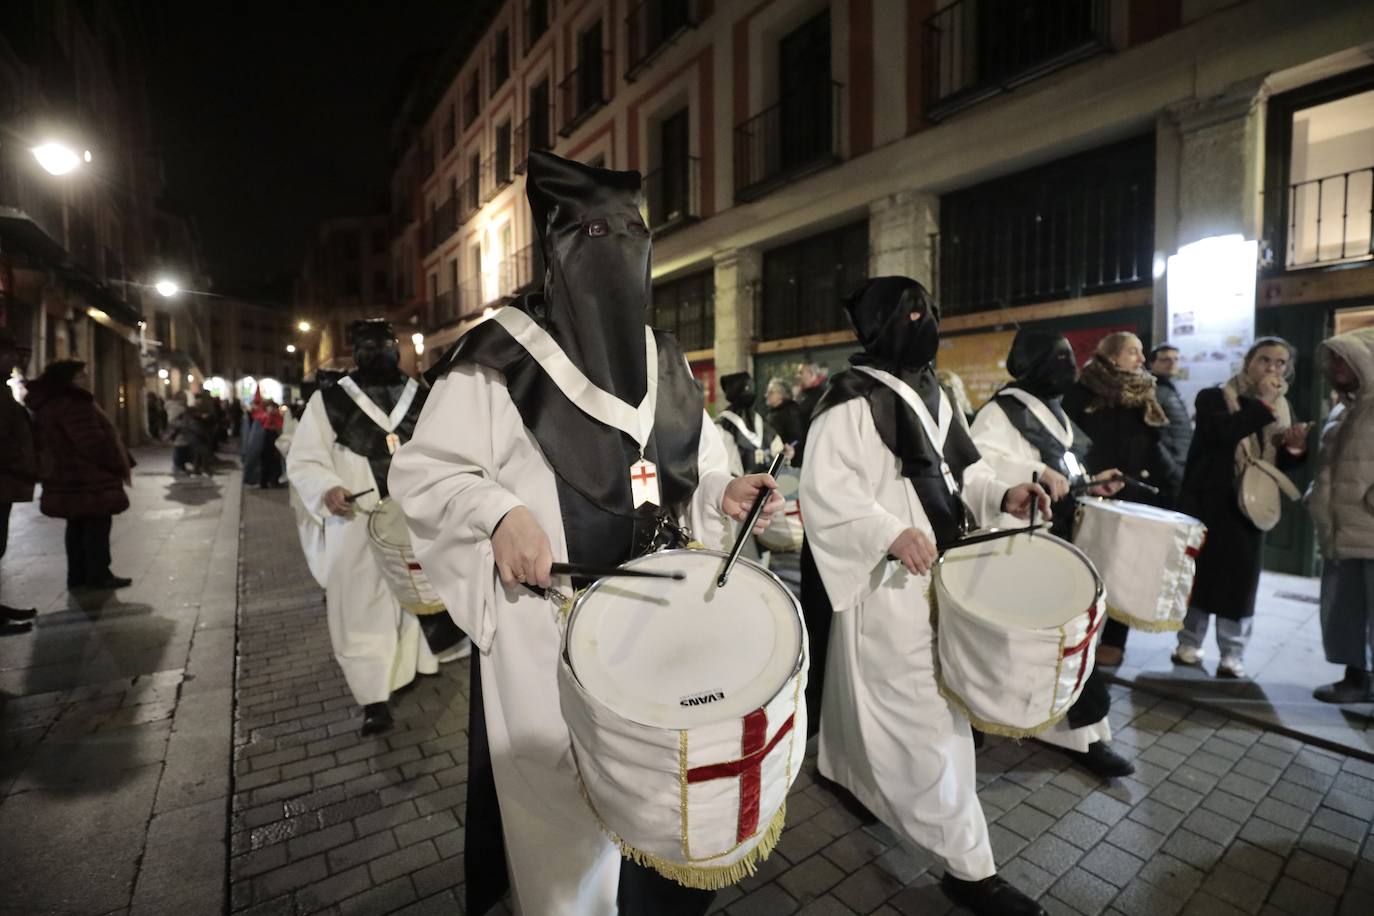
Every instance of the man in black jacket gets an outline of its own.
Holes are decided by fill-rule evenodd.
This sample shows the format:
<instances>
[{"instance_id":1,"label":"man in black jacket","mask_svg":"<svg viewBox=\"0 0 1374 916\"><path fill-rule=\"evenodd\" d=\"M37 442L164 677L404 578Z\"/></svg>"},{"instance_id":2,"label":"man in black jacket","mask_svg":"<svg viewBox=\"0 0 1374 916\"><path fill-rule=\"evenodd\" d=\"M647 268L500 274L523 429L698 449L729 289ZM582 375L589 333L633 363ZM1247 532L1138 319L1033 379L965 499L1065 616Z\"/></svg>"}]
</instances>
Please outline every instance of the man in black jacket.
<instances>
[{"instance_id":1,"label":"man in black jacket","mask_svg":"<svg viewBox=\"0 0 1374 916\"><path fill-rule=\"evenodd\" d=\"M1149 370L1157 380L1156 397L1168 419L1167 425L1160 429L1161 457L1166 470L1166 479L1161 485L1162 495L1171 509L1177 506L1185 466L1193 432L1187 409L1173 382L1178 370L1180 357L1179 350L1165 342L1150 351L1147 363Z\"/></svg>"}]
</instances>

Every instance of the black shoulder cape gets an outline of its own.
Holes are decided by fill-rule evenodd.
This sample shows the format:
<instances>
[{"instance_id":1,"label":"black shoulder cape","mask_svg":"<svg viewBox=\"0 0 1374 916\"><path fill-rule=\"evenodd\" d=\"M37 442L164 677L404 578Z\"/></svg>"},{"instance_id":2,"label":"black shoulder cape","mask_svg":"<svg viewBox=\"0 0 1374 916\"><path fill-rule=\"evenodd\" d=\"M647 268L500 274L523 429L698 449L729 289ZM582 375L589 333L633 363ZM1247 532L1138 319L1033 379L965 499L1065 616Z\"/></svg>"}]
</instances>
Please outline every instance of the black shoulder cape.
<instances>
[{"instance_id":1,"label":"black shoulder cape","mask_svg":"<svg viewBox=\"0 0 1374 916\"><path fill-rule=\"evenodd\" d=\"M321 396L327 417L339 443L368 460L378 484L378 498L384 498L388 495L387 478L393 452L386 445L387 432L375 423L353 400L341 386L335 384L321 390ZM428 394L428 388L421 383L408 410L394 432L402 445L411 438ZM394 407L395 399L388 400L382 392L369 391L373 386L360 383L360 387L384 413L390 414L389 402Z\"/></svg>"},{"instance_id":2,"label":"black shoulder cape","mask_svg":"<svg viewBox=\"0 0 1374 916\"><path fill-rule=\"evenodd\" d=\"M654 331L658 354L658 385L654 428L643 456L656 465L663 507L633 507L628 469L639 457L639 448L627 434L594 420L569 400L538 363L497 321L487 321L465 334L434 370L435 379L464 363L484 366L502 373L513 402L555 473L570 561L615 566L650 549L661 514L675 512L691 498L698 484L698 455L702 405L701 392L674 337L668 332ZM530 313L528 298L510 307Z\"/></svg>"}]
</instances>

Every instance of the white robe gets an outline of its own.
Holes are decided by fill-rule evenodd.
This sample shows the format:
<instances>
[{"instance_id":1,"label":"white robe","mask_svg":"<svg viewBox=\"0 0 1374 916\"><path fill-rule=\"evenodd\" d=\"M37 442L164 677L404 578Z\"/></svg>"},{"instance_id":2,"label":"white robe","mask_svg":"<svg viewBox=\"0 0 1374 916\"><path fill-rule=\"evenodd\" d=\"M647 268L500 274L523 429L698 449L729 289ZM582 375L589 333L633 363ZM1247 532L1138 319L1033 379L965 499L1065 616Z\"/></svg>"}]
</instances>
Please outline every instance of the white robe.
<instances>
[{"instance_id":1,"label":"white robe","mask_svg":"<svg viewBox=\"0 0 1374 916\"><path fill-rule=\"evenodd\" d=\"M1001 479L1014 482L1029 482L1034 474L1042 473L1048 467L1040 458L1039 451L1012 425L1005 412L994 397L979 411L970 430L980 452ZM1073 751L1086 752L1092 743L1111 741L1110 721L1105 716L1098 722L1078 728L1071 727L1065 719L1059 720L1055 725L1036 736L1038 740ZM1049 427L1067 450L1073 443L1072 426L1066 431ZM1017 527L1025 523L1003 513L994 524L998 527Z\"/></svg>"},{"instance_id":2,"label":"white robe","mask_svg":"<svg viewBox=\"0 0 1374 916\"><path fill-rule=\"evenodd\" d=\"M314 532L303 532L303 543L313 574L323 575L329 628L334 654L358 705L385 702L394 690L411 682L417 673L431 674L437 671L437 662L425 643L417 618L403 611L383 577L368 541L366 510L377 506L377 483L367 459L339 444L324 407L321 393L314 394L294 432L287 460L288 479L311 523L323 531L323 555L310 553L318 545ZM340 485L353 494L370 489L374 492L358 499L352 519L332 516L324 506L325 493Z\"/></svg>"},{"instance_id":3,"label":"white robe","mask_svg":"<svg viewBox=\"0 0 1374 916\"><path fill-rule=\"evenodd\" d=\"M394 457L389 476L390 490L405 510L417 557L457 621L479 648L486 723L516 910L525 916L608 916L615 913L621 854L599 827L579 790L567 728L560 711L556 674L561 637L552 603L521 588L507 589L499 581L489 540L498 522L514 507L527 506L548 537L555 562L568 559L555 476L538 444L525 427L499 372L469 364L450 371L432 390L413 437ZM725 448L703 411L698 457L699 485L683 520L706 546L728 548L733 526L719 509L729 477ZM567 580L554 583L569 592Z\"/></svg>"},{"instance_id":4,"label":"white robe","mask_svg":"<svg viewBox=\"0 0 1374 916\"><path fill-rule=\"evenodd\" d=\"M806 509L807 538L835 613L828 651L821 715L819 768L824 775L844 786L896 833L940 856L956 877L976 881L996 873L985 819L976 794L976 772L970 724L939 694L935 673L935 645L928 600L930 576L913 576L899 563L886 560L888 548L903 530L913 527L935 540L930 524L912 485L901 473L899 460L880 439L865 398L857 397L828 410L812 423L807 439L800 498ZM1007 485L997 480L991 467L980 461L964 470L963 500L978 519L989 518L998 511Z\"/></svg>"}]
</instances>

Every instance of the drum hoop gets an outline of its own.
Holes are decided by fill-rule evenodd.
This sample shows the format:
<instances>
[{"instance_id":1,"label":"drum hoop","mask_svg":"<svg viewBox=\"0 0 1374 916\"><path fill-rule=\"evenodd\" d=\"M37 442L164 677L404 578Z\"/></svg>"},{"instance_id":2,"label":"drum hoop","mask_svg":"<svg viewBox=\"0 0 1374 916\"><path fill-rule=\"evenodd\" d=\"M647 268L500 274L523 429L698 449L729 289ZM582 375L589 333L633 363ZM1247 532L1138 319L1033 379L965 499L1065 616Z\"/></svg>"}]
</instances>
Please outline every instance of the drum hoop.
<instances>
[{"instance_id":1,"label":"drum hoop","mask_svg":"<svg viewBox=\"0 0 1374 916\"><path fill-rule=\"evenodd\" d=\"M1094 582L1094 598L1087 608L1082 609L1079 613L1087 613L1094 607L1105 600L1105 584L1095 565L1081 549L1074 544L1055 535L1041 532L1036 532L1032 537L1044 539L1055 542L1065 547L1080 560L1092 575ZM943 586L943 565L947 554L942 554L937 561L932 571L932 585ZM990 531L999 529L986 529Z\"/></svg>"},{"instance_id":2,"label":"drum hoop","mask_svg":"<svg viewBox=\"0 0 1374 916\"><path fill-rule=\"evenodd\" d=\"M400 543L386 539L378 534L375 524L376 520L383 512L396 511L384 507L391 505L398 505L388 496L379 501L377 507L370 512L367 518L367 532L370 539L379 546L400 551L409 550L413 546L409 543Z\"/></svg>"},{"instance_id":3,"label":"drum hoop","mask_svg":"<svg viewBox=\"0 0 1374 916\"><path fill-rule=\"evenodd\" d=\"M1081 495L1076 498L1080 508L1087 507L1099 507L1107 511L1119 511L1120 506L1139 507L1149 511L1139 514L1136 516L1153 520L1189 524L1202 524L1197 518L1178 511L1136 502L1089 495ZM1121 514L1136 515L1136 513L1126 510Z\"/></svg>"},{"instance_id":4,"label":"drum hoop","mask_svg":"<svg viewBox=\"0 0 1374 916\"><path fill-rule=\"evenodd\" d=\"M802 639L799 648L797 661L789 675L789 679L797 674L807 662L807 653L805 619L799 601L782 580L768 569L745 557L739 557L735 566L747 566L765 575L780 592L787 596L797 614L801 627ZM563 629L560 657L563 664L571 665L568 653L568 645L578 614L593 594L611 579L602 577L577 594L568 611ZM674 548L652 552L627 561L621 566L630 567L648 558L674 554L697 555L712 555L723 561L729 556L726 552L706 547L696 548Z\"/></svg>"}]
</instances>

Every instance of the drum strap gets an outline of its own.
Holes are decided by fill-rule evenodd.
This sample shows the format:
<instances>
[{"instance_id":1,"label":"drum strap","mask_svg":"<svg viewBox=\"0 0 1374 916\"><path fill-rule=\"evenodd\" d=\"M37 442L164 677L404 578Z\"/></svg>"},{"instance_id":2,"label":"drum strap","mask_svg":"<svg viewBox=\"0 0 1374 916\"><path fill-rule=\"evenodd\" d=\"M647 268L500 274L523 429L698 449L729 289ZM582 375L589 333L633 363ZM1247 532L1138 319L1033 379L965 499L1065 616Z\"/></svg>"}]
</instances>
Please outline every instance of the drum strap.
<instances>
[{"instance_id":1,"label":"drum strap","mask_svg":"<svg viewBox=\"0 0 1374 916\"><path fill-rule=\"evenodd\" d=\"M718 415L718 419L723 420L731 424L744 439L755 449L763 449L763 420L761 415L756 414L754 428L751 432L742 419L731 410L723 410Z\"/></svg>"},{"instance_id":2,"label":"drum strap","mask_svg":"<svg viewBox=\"0 0 1374 916\"><path fill-rule=\"evenodd\" d=\"M514 340L522 346L570 401L586 415L603 424L622 431L633 439L643 453L654 427L658 380L658 352L652 329L645 327L646 374L647 391L637 408L592 383L572 361L553 338L524 312L513 308L502 308L490 319L501 324Z\"/></svg>"},{"instance_id":3,"label":"drum strap","mask_svg":"<svg viewBox=\"0 0 1374 916\"><path fill-rule=\"evenodd\" d=\"M383 412L379 406L363 391L351 377L345 376L338 380L337 385L343 390L362 412L387 433L394 431L407 414L418 390L418 383L413 379L408 379L404 389L396 404L389 415Z\"/></svg>"},{"instance_id":4,"label":"drum strap","mask_svg":"<svg viewBox=\"0 0 1374 916\"><path fill-rule=\"evenodd\" d=\"M950 467L944 459L943 451L953 418L953 410L943 389L939 393L939 420L934 419L925 404L912 388L896 376L884 370L865 365L854 365L854 369L874 378L895 392L907 405L918 419L929 441L941 458L941 473L950 493L957 494L960 489Z\"/></svg>"}]
</instances>

